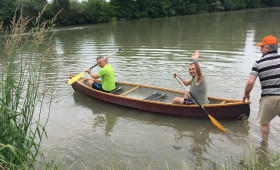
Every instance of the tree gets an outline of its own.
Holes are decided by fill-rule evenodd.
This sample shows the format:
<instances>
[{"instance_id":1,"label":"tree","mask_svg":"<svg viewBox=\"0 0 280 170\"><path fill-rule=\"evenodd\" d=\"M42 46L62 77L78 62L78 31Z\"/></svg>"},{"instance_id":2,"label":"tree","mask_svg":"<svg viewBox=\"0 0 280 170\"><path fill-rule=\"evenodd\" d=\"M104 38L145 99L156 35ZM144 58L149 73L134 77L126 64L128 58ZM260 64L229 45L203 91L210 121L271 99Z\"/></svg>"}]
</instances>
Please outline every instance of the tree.
<instances>
[{"instance_id":1,"label":"tree","mask_svg":"<svg viewBox=\"0 0 280 170\"><path fill-rule=\"evenodd\" d=\"M70 19L71 21L71 18L69 18L70 8L70 4L69 0L53 0L53 1L50 6L52 13L53 14L54 14L61 10L62 8L63 10L58 18L58 23L61 25L68 25Z\"/></svg>"},{"instance_id":2,"label":"tree","mask_svg":"<svg viewBox=\"0 0 280 170\"><path fill-rule=\"evenodd\" d=\"M12 19L15 12L15 0L0 0L0 22L3 21L5 25L9 24Z\"/></svg>"},{"instance_id":3,"label":"tree","mask_svg":"<svg viewBox=\"0 0 280 170\"><path fill-rule=\"evenodd\" d=\"M280 6L280 1L278 0L261 0L261 4L264 6L270 6L271 7Z\"/></svg>"},{"instance_id":4,"label":"tree","mask_svg":"<svg viewBox=\"0 0 280 170\"><path fill-rule=\"evenodd\" d=\"M113 6L114 6L114 13L115 17L116 17L120 19L122 18L133 19L137 18L137 11L139 11L138 4L142 4L145 9L146 0L139 1L139 2L135 0L111 0L110 4Z\"/></svg>"},{"instance_id":5,"label":"tree","mask_svg":"<svg viewBox=\"0 0 280 170\"><path fill-rule=\"evenodd\" d=\"M89 1L85 2L85 17L87 22L90 23L94 23L107 22L109 21L111 17L111 13L109 8L109 4L107 2L99 0L87 0Z\"/></svg>"},{"instance_id":6,"label":"tree","mask_svg":"<svg viewBox=\"0 0 280 170\"><path fill-rule=\"evenodd\" d=\"M224 5L224 10L226 11L230 11L235 9L235 3L234 5L233 0L225 0Z\"/></svg>"},{"instance_id":7,"label":"tree","mask_svg":"<svg viewBox=\"0 0 280 170\"><path fill-rule=\"evenodd\" d=\"M85 7L85 3L81 3L76 1L70 3L70 10L71 12L69 14L69 18L71 18L71 21L70 19L68 25L81 24L86 24L85 15L85 11L86 11Z\"/></svg>"},{"instance_id":8,"label":"tree","mask_svg":"<svg viewBox=\"0 0 280 170\"><path fill-rule=\"evenodd\" d=\"M246 4L245 0L234 0L235 5L237 10L244 9L246 8Z\"/></svg>"},{"instance_id":9,"label":"tree","mask_svg":"<svg viewBox=\"0 0 280 170\"><path fill-rule=\"evenodd\" d=\"M246 5L248 8L256 8L260 6L260 4L261 0L247 0Z\"/></svg>"},{"instance_id":10,"label":"tree","mask_svg":"<svg viewBox=\"0 0 280 170\"><path fill-rule=\"evenodd\" d=\"M19 9L23 6L24 10L23 17L31 16L35 16L38 15L39 11L42 11L40 10L44 8L43 7L47 4L47 0L16 0L15 2L15 6L18 10Z\"/></svg>"}]
</instances>

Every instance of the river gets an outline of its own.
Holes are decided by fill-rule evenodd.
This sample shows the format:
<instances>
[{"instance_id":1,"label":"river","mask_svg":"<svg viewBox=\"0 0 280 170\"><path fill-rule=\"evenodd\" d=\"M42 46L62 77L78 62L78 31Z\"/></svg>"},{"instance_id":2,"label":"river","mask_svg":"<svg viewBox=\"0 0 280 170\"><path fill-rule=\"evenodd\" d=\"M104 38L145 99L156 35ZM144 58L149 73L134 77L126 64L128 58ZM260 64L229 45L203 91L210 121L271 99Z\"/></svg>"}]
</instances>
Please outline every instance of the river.
<instances>
[{"instance_id":1,"label":"river","mask_svg":"<svg viewBox=\"0 0 280 170\"><path fill-rule=\"evenodd\" d=\"M263 9L246 10L164 18L139 20L80 26L56 28L53 42L56 46L55 51L43 67L44 72L48 75L47 86L54 91L49 120L46 129L49 138L43 140L42 148L47 153L57 153L65 159L65 166L68 167L72 165L74 169L110 167L111 162L117 162L125 167L129 165L133 169L166 169L167 165L171 169L182 169L185 162L191 170L200 167L207 168L212 161L218 162L224 165L238 166L240 159L244 153L248 153L250 147L258 148L262 140L257 119L260 95L261 91L258 79L251 94L251 114L248 121L235 120L218 122L228 131L224 134L208 120L191 119L178 117L164 116L108 104L87 97L74 91L71 86L67 84L69 74L79 74L89 67L95 64L95 58L100 55L107 55L119 48L123 49L110 58L109 63L113 66L115 71L116 81L149 85L178 90L184 90L172 75L176 72L186 79L190 77L188 73L188 64L192 62L191 56L196 50L200 51L199 63L208 83L208 96L241 100L243 96L244 90L253 62L262 56L259 48L255 46L264 36L273 35L280 38L279 23L280 8L267 8ZM269 139L269 149L278 150L280 121L278 116L271 122L271 131ZM96 74L100 69L96 67L92 71ZM86 73L84 77L90 77ZM47 113L48 109L42 111Z\"/></svg>"}]
</instances>

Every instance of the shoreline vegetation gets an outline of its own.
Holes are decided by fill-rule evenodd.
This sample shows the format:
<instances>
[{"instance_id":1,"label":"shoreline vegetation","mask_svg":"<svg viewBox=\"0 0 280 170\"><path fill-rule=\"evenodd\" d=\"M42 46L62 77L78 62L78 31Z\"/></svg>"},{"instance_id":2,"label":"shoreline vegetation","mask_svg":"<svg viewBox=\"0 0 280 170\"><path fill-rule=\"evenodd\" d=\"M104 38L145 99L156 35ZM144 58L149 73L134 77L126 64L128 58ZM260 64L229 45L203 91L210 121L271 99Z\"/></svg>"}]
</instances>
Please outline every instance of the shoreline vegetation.
<instances>
[{"instance_id":1,"label":"shoreline vegetation","mask_svg":"<svg viewBox=\"0 0 280 170\"><path fill-rule=\"evenodd\" d=\"M1 57L0 98L0 169L71 169L76 163L82 169L89 169L82 162L77 161L70 165L65 165L65 161L62 154L55 151L49 153L41 151L41 144L43 136L47 136L46 128L48 119L44 122L41 121L42 108L50 108L52 100L50 96L50 101L45 101L45 95L52 95L52 90L45 88L46 78L41 69L44 62L44 57L50 55L55 46L50 44L53 34L48 31L54 29L57 17L61 19L61 10L55 13L53 18L44 16L48 11L48 5L45 5L40 12L24 17L24 13L22 7L19 13L13 12L14 17L9 18L9 27L11 31L5 34L3 39L4 53ZM280 150L273 151L268 149L267 143L262 142L259 148L250 147L250 152L240 156L238 163L229 159L228 163L223 163L212 160L204 167L196 167L199 169L280 169ZM115 160L113 157L109 162L105 162L103 167L98 166L97 169L115 169L119 170L126 169L136 169L131 166L132 162L129 161L125 163ZM182 163L182 169L193 169L185 161L177 160ZM173 168L168 166L168 160L162 162L165 166L167 170ZM0 30L1 34L4 32L3 23L0 21ZM43 53L36 53L38 48L44 48ZM150 165L142 169L153 169ZM48 112L47 118L51 114ZM96 2L96 0L90 1L89 2ZM102 0L98 2L104 3ZM28 17L30 16L38 16L36 17Z\"/></svg>"},{"instance_id":2,"label":"shoreline vegetation","mask_svg":"<svg viewBox=\"0 0 280 170\"><path fill-rule=\"evenodd\" d=\"M3 48L3 55L1 55L0 100L0 169L35 169L38 158L45 158L41 148L42 138L47 135L45 128L47 124L49 113L47 113L47 119L45 122L41 120L42 114L42 109L46 107L50 109L51 101L45 101L46 94L52 98L52 91L46 88L46 78L42 70L42 66L44 62L44 58L49 55L54 46L50 44L53 35L49 32L54 28L57 15L51 20L40 21L47 7L47 5L42 8L37 17L23 17L23 7L17 16L17 10L10 22L10 31L5 33L1 41ZM3 32L2 24L0 24L0 31ZM33 27L27 27L31 22ZM39 47L42 53L37 53Z\"/></svg>"},{"instance_id":3,"label":"shoreline vegetation","mask_svg":"<svg viewBox=\"0 0 280 170\"><path fill-rule=\"evenodd\" d=\"M49 20L62 9L63 9L59 16L57 18L56 24L59 26L82 25L101 23L113 22L127 20L168 17L177 16L227 11L232 11L246 9L273 7L280 7L280 0L184 0L141 0L112 0L108 1L104 0L87 0L80 2L76 0L52 0L49 4L44 14L40 19L43 21ZM4 26L8 26L14 15L14 11L22 6L24 7L23 17L32 16L36 16L40 11L48 2L48 0L0 0L0 21L4 22Z\"/></svg>"}]
</instances>

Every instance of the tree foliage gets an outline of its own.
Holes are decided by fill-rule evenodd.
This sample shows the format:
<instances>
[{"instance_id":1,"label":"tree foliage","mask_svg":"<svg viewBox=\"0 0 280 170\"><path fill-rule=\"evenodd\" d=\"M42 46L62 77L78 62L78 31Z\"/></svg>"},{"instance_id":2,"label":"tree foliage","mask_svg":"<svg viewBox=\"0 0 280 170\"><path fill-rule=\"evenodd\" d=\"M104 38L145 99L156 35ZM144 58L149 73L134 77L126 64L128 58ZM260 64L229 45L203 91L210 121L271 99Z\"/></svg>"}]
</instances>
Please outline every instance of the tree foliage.
<instances>
[{"instance_id":1,"label":"tree foliage","mask_svg":"<svg viewBox=\"0 0 280 170\"><path fill-rule=\"evenodd\" d=\"M86 2L84 2L85 8L85 20L86 22L91 24L94 23L98 23L107 22L110 20L111 16L110 8L108 3L104 1L96 0L89 0Z\"/></svg>"},{"instance_id":2,"label":"tree foliage","mask_svg":"<svg viewBox=\"0 0 280 170\"><path fill-rule=\"evenodd\" d=\"M15 0L0 0L0 22L9 23L11 19L12 20L15 10Z\"/></svg>"},{"instance_id":3,"label":"tree foliage","mask_svg":"<svg viewBox=\"0 0 280 170\"><path fill-rule=\"evenodd\" d=\"M53 0L50 4L43 19L48 19L55 15L59 10L64 9L58 18L58 24L61 25L89 24L107 22L111 20L111 18L122 19L130 19L153 18L195 14L237 10L254 8L265 7L273 7L280 6L280 0L112 0L108 2L104 0L89 0L81 2L74 0ZM23 5L25 10L24 16L32 16L37 15L39 11L47 2L47 0L0 0L0 22L3 21L8 24L14 14L15 9L19 9Z\"/></svg>"}]
</instances>

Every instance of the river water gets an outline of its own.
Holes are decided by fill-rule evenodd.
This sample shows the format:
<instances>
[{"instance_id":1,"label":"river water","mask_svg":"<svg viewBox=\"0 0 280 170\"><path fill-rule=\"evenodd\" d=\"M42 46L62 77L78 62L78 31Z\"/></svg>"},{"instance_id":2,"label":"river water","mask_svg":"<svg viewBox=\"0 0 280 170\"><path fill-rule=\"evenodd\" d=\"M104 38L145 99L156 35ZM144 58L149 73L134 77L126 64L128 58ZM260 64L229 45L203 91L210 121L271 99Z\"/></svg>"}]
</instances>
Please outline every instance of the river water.
<instances>
[{"instance_id":1,"label":"river water","mask_svg":"<svg viewBox=\"0 0 280 170\"><path fill-rule=\"evenodd\" d=\"M95 58L100 55L107 55L119 48L123 49L110 58L109 63L113 66L115 71L116 81L149 85L178 90L184 90L172 76L176 72L186 79L190 77L188 73L188 64L192 62L191 55L196 50L200 51L199 63L208 83L208 95L214 97L241 100L243 96L244 90L253 62L261 56L260 49L254 45L260 42L264 36L273 35L280 38L279 23L280 8L247 10L165 18L130 21L81 26L56 28L53 42L56 46L55 52L47 61L43 68L48 77L47 86L51 89L55 89L47 129L48 139L44 139L42 146L46 153L57 153L64 158L66 167L72 165L74 169L109 167L111 162L117 162L125 167L129 165L133 169L166 169L167 165L171 169L182 169L185 163L191 169L202 167L207 168L209 162L213 161L236 167L244 153L248 153L250 147L258 148L262 139L259 129L259 125L256 121L261 90L258 80L251 94L251 114L247 122L236 120L218 122L228 131L224 134L208 120L191 119L178 117L164 116L108 104L87 97L74 91L71 86L67 84L69 74L79 74L89 67L95 64ZM269 142L269 149L278 149L280 121L278 117L271 122L271 132ZM96 74L100 69L96 67L92 71ZM86 73L84 77L90 77ZM48 109L42 111L47 113Z\"/></svg>"}]
</instances>

